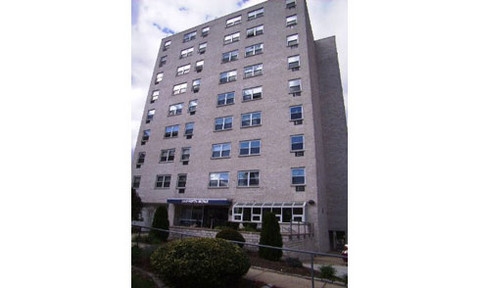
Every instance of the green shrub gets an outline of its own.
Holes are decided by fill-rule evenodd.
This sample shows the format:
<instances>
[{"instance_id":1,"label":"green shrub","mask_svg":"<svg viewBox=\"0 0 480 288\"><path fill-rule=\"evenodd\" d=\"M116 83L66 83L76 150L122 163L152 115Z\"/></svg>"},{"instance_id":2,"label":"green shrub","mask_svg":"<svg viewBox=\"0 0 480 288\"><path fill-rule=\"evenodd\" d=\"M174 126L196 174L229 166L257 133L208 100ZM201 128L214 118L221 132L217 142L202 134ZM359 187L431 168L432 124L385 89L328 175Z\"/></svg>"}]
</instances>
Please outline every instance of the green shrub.
<instances>
[{"instance_id":1,"label":"green shrub","mask_svg":"<svg viewBox=\"0 0 480 288\"><path fill-rule=\"evenodd\" d=\"M238 246L223 239L213 238L189 238L170 242L158 248L150 257L152 269L164 283L170 287L180 287L184 288L193 287L224 287L237 282L243 275L247 273L250 267L250 262L249 258Z\"/></svg>"},{"instance_id":2,"label":"green shrub","mask_svg":"<svg viewBox=\"0 0 480 288\"><path fill-rule=\"evenodd\" d=\"M263 213L262 227L259 244L265 245L282 248L283 242L280 231L280 227L277 219L274 213L270 212ZM259 255L260 257L268 260L277 261L282 257L283 253L282 249L278 249L263 247L259 247Z\"/></svg>"},{"instance_id":3,"label":"green shrub","mask_svg":"<svg viewBox=\"0 0 480 288\"><path fill-rule=\"evenodd\" d=\"M141 243L150 243L150 240L148 235L144 235L140 234L141 235L137 235L133 237L132 242Z\"/></svg>"},{"instance_id":4,"label":"green shrub","mask_svg":"<svg viewBox=\"0 0 480 288\"><path fill-rule=\"evenodd\" d=\"M224 228L224 229L217 233L215 237L215 238L219 238L227 240L231 240L241 242L245 242L245 239L241 233L231 228ZM243 244L235 243L238 244L240 248L243 248L244 245Z\"/></svg>"},{"instance_id":5,"label":"green shrub","mask_svg":"<svg viewBox=\"0 0 480 288\"><path fill-rule=\"evenodd\" d=\"M292 267L303 267L303 263L298 259L300 258L296 258L288 257L285 259L285 261L287 265L287 266Z\"/></svg>"},{"instance_id":6,"label":"green shrub","mask_svg":"<svg viewBox=\"0 0 480 288\"><path fill-rule=\"evenodd\" d=\"M131 255L132 265L135 265L139 263L141 259L143 250L137 245L133 245L131 249Z\"/></svg>"},{"instance_id":7,"label":"green shrub","mask_svg":"<svg viewBox=\"0 0 480 288\"><path fill-rule=\"evenodd\" d=\"M141 227L136 226L132 226L131 229L131 233L133 234L137 234L141 232Z\"/></svg>"},{"instance_id":8,"label":"green shrub","mask_svg":"<svg viewBox=\"0 0 480 288\"><path fill-rule=\"evenodd\" d=\"M131 191L131 220L134 221L140 221L142 220L142 216L141 214L143 206L142 200L141 199L136 190L132 186Z\"/></svg>"},{"instance_id":9,"label":"green shrub","mask_svg":"<svg viewBox=\"0 0 480 288\"><path fill-rule=\"evenodd\" d=\"M239 224L241 223L237 222L227 222L226 225L227 227L237 230L239 229Z\"/></svg>"},{"instance_id":10,"label":"green shrub","mask_svg":"<svg viewBox=\"0 0 480 288\"><path fill-rule=\"evenodd\" d=\"M157 286L153 280L148 276L140 272L134 271L132 271L132 275L131 282L132 283L131 287L134 288L156 288Z\"/></svg>"},{"instance_id":11,"label":"green shrub","mask_svg":"<svg viewBox=\"0 0 480 288\"><path fill-rule=\"evenodd\" d=\"M257 229L258 223L244 223L244 226L248 229L252 229L256 231Z\"/></svg>"},{"instance_id":12,"label":"green shrub","mask_svg":"<svg viewBox=\"0 0 480 288\"><path fill-rule=\"evenodd\" d=\"M153 228L157 228L165 230L169 230L168 211L166 207L164 206L160 206L156 209L153 220L152 225ZM149 237L152 243L156 243L153 239L158 239L162 241L166 241L167 240L169 236L169 232L161 231L152 229L149 233Z\"/></svg>"},{"instance_id":13,"label":"green shrub","mask_svg":"<svg viewBox=\"0 0 480 288\"><path fill-rule=\"evenodd\" d=\"M321 266L320 269L320 278L331 280L333 280L335 277L336 270L330 265L326 265L328 266Z\"/></svg>"},{"instance_id":14,"label":"green shrub","mask_svg":"<svg viewBox=\"0 0 480 288\"><path fill-rule=\"evenodd\" d=\"M257 223L247 223L249 222L241 224L243 225L243 229L241 230L252 232L257 232Z\"/></svg>"}]
</instances>

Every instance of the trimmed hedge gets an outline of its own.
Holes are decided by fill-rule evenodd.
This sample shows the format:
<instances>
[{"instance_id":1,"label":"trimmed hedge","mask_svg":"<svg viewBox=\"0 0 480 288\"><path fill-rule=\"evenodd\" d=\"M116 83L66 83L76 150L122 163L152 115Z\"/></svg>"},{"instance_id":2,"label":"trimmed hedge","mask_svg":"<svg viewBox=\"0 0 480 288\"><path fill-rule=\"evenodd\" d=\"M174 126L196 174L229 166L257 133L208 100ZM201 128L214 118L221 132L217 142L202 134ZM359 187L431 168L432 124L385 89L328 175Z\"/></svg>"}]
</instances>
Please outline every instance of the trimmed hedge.
<instances>
[{"instance_id":1,"label":"trimmed hedge","mask_svg":"<svg viewBox=\"0 0 480 288\"><path fill-rule=\"evenodd\" d=\"M169 230L169 226L168 213L167 207L164 206L160 206L156 209L153 220L152 225L153 228L157 228L165 230ZM169 232L162 231L156 230L150 230L149 234L149 238L154 242L155 239L158 239L162 241L166 241L167 240L169 236Z\"/></svg>"},{"instance_id":2,"label":"trimmed hedge","mask_svg":"<svg viewBox=\"0 0 480 288\"><path fill-rule=\"evenodd\" d=\"M215 238L219 238L227 240L231 240L241 242L245 242L245 239L241 233L231 228L225 228L216 234ZM238 244L240 248L243 248L244 245L242 244L236 243L234 244Z\"/></svg>"},{"instance_id":3,"label":"trimmed hedge","mask_svg":"<svg viewBox=\"0 0 480 288\"><path fill-rule=\"evenodd\" d=\"M241 277L248 272L250 266L250 262L249 258L238 246L223 239L215 238L186 238L188 239L174 241L158 248L152 255L150 259L153 271L164 283L170 287L180 287L185 288L192 287L224 287L238 282Z\"/></svg>"},{"instance_id":4,"label":"trimmed hedge","mask_svg":"<svg viewBox=\"0 0 480 288\"><path fill-rule=\"evenodd\" d=\"M282 248L283 246L283 242L278 221L274 213L270 212L263 213L262 228L260 236L259 244ZM259 256L265 259L275 261L279 261L283 255L283 251L281 249L277 249L264 247L259 247Z\"/></svg>"},{"instance_id":5,"label":"trimmed hedge","mask_svg":"<svg viewBox=\"0 0 480 288\"><path fill-rule=\"evenodd\" d=\"M331 280L333 281L335 277L336 269L334 268L330 265L325 265L327 266L321 266L320 269L320 278Z\"/></svg>"}]
</instances>

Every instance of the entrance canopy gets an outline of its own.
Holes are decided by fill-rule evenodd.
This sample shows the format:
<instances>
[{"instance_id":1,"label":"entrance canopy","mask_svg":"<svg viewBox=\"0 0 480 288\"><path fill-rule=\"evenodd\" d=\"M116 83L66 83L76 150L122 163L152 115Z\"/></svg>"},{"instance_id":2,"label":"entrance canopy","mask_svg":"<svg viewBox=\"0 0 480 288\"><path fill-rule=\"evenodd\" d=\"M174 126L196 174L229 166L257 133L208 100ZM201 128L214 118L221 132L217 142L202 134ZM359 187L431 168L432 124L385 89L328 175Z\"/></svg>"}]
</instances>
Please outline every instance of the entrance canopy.
<instances>
[{"instance_id":1,"label":"entrance canopy","mask_svg":"<svg viewBox=\"0 0 480 288\"><path fill-rule=\"evenodd\" d=\"M224 198L173 198L169 198L171 199L167 199L167 203L175 204L194 205L214 205L229 206L232 204L232 200Z\"/></svg>"}]
</instances>

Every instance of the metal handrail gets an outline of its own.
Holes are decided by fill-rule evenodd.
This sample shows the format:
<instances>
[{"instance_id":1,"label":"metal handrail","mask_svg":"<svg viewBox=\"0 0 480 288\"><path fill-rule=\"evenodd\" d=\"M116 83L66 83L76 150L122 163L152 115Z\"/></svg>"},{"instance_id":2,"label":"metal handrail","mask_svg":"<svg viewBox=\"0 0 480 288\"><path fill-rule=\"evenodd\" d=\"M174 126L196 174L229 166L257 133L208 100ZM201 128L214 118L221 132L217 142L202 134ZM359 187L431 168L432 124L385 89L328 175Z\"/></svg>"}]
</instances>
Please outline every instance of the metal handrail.
<instances>
[{"instance_id":1,"label":"metal handrail","mask_svg":"<svg viewBox=\"0 0 480 288\"><path fill-rule=\"evenodd\" d=\"M303 250L288 248L278 247L260 244L251 243L231 240L226 240L228 242L259 247L269 248L298 253L309 254L310 256L310 262L311 278L312 288L316 287L315 286L314 265L314 256L323 256L339 258L346 259L347 257L343 255L332 254L328 253L319 252ZM176 234L180 234L181 235L180 239L183 239L182 235L183 236L202 238L202 237L194 234L183 232L174 231L146 226L132 224L132 227L136 227L165 232ZM140 229L138 234L140 235L142 229ZM138 240L137 243L138 245Z\"/></svg>"}]
</instances>

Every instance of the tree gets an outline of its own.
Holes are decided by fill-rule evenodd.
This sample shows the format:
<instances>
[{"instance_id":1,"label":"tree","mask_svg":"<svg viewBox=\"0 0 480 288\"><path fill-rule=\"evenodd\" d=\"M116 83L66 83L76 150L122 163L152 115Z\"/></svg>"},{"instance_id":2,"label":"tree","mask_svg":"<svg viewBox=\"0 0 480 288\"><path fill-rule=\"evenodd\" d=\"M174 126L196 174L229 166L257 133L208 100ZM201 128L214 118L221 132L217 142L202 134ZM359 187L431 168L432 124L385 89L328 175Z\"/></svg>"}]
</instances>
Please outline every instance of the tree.
<instances>
[{"instance_id":1,"label":"tree","mask_svg":"<svg viewBox=\"0 0 480 288\"><path fill-rule=\"evenodd\" d=\"M143 207L143 203L137 192L135 188L131 188L131 211L132 215L131 217L132 221L141 221L142 219L141 212Z\"/></svg>"},{"instance_id":2,"label":"tree","mask_svg":"<svg viewBox=\"0 0 480 288\"><path fill-rule=\"evenodd\" d=\"M169 230L168 210L166 206L160 206L156 209L153 220L152 225L153 228L157 228L165 230ZM149 234L150 238L157 239L161 239L159 240L164 241L168 240L169 232L156 230L151 229Z\"/></svg>"},{"instance_id":3,"label":"tree","mask_svg":"<svg viewBox=\"0 0 480 288\"><path fill-rule=\"evenodd\" d=\"M283 242L278 221L274 213L270 212L263 213L262 228L260 236L260 240L259 244L271 246L276 247L283 247ZM278 249L263 247L259 247L259 255L260 257L268 260L277 261L282 257L283 253L282 249Z\"/></svg>"}]
</instances>

